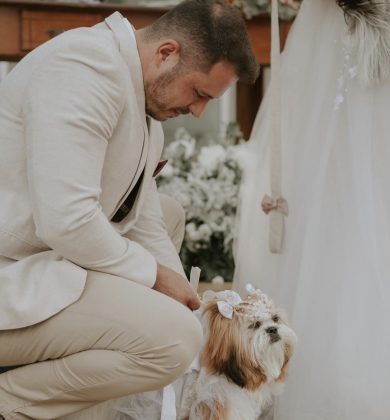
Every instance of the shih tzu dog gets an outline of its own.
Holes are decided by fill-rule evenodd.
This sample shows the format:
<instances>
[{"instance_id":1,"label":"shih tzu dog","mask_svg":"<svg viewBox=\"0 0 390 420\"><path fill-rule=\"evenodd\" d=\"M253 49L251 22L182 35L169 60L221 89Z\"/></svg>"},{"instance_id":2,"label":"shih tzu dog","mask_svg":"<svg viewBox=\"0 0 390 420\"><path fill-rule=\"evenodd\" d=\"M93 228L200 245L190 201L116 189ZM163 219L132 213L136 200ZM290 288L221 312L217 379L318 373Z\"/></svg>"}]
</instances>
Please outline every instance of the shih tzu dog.
<instances>
[{"instance_id":1,"label":"shih tzu dog","mask_svg":"<svg viewBox=\"0 0 390 420\"><path fill-rule=\"evenodd\" d=\"M296 341L296 335L286 323L283 315L275 309L273 302L259 290L251 288L249 296L243 301L236 292L226 291L217 293L207 292L203 298L203 306L201 318L205 334L205 343L200 358L200 371L193 391L194 397L187 413L182 413L180 419L215 420L219 419L230 420L257 420L271 403L274 396L281 392L282 385L287 376L287 369Z\"/></svg>"},{"instance_id":2,"label":"shih tzu dog","mask_svg":"<svg viewBox=\"0 0 390 420\"><path fill-rule=\"evenodd\" d=\"M96 419L131 420L258 420L271 405L274 396L279 394L287 375L287 369L296 341L296 335L286 322L283 314L275 308L273 303L262 291L249 288L249 296L242 300L238 294L230 290L219 292L208 291L203 294L201 309L196 312L204 328L204 344L200 354L183 376L163 390L128 396L114 402L100 404L98 410L88 416L77 417L78 420Z\"/></svg>"}]
</instances>

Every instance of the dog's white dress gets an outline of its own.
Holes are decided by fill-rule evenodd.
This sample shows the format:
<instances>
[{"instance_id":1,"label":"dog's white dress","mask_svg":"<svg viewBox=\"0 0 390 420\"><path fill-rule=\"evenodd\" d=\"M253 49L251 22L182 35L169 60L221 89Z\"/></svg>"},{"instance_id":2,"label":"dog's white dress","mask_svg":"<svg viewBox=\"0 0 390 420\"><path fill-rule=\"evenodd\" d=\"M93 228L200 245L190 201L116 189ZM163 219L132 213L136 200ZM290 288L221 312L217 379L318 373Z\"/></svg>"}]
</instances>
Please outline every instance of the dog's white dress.
<instances>
[{"instance_id":1,"label":"dog's white dress","mask_svg":"<svg viewBox=\"0 0 390 420\"><path fill-rule=\"evenodd\" d=\"M289 215L286 219L286 235L282 255L271 255L268 249L268 218L261 210L261 201L264 194L269 192L268 152L270 119L268 98L263 101L248 147L248 162L243 187L236 254L235 289L241 293L249 281L272 296L277 303L286 309L299 340L284 393L276 404L275 420L390 420L389 376L390 371L390 79L369 87L359 83L359 69L347 35L347 27L342 11L333 0L305 0L290 34L282 60L282 131L283 153L283 194L289 204Z\"/></svg>"}]
</instances>

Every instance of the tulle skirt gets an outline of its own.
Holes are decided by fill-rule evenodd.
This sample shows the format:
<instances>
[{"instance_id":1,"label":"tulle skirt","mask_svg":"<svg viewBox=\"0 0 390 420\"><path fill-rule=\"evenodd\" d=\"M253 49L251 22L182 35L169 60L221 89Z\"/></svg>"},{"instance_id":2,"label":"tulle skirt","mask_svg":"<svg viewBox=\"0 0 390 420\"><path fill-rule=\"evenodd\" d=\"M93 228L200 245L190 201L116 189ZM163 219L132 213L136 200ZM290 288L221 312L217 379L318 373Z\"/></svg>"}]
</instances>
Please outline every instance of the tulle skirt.
<instances>
[{"instance_id":1,"label":"tulle skirt","mask_svg":"<svg viewBox=\"0 0 390 420\"><path fill-rule=\"evenodd\" d=\"M267 292L279 306L284 307L298 336L299 343L293 358L285 391L275 404L275 420L390 420L390 80L371 87L363 87L358 80L358 69L350 50L343 13L333 0L305 0L291 31L282 60L283 194L289 205L283 254L273 256L268 249L268 217L262 213L260 205L263 195L269 192L269 140L270 116L268 95L262 103L248 147L248 160L244 178L235 247L236 267L234 288L243 294L246 283L250 282Z\"/></svg>"}]
</instances>

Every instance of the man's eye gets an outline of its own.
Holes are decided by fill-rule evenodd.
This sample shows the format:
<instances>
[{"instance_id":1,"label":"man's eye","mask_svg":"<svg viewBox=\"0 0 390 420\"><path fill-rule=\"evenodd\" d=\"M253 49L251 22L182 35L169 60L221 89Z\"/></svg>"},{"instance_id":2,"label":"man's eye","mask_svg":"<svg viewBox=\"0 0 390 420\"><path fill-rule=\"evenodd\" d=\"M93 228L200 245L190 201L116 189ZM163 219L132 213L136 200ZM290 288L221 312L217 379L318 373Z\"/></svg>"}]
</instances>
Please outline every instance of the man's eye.
<instances>
[{"instance_id":1,"label":"man's eye","mask_svg":"<svg viewBox=\"0 0 390 420\"><path fill-rule=\"evenodd\" d=\"M200 93L199 91L195 90L194 91L194 96L199 99L201 99L203 97Z\"/></svg>"}]
</instances>

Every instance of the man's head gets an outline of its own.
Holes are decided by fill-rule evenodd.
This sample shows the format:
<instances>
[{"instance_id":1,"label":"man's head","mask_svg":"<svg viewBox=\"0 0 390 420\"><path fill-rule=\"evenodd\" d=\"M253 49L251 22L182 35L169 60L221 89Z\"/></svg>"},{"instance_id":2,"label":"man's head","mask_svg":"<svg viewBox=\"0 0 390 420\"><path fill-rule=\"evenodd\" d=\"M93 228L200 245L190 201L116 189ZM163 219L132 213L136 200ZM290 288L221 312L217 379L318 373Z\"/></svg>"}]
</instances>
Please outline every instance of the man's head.
<instances>
[{"instance_id":1,"label":"man's head","mask_svg":"<svg viewBox=\"0 0 390 420\"><path fill-rule=\"evenodd\" d=\"M240 12L222 0L185 0L156 21L150 26L138 31L139 46L144 79L147 113L158 120L162 120L191 112L196 117L200 116L209 100L221 96L225 90L237 80L252 83L257 79L258 69L245 28L245 24Z\"/></svg>"}]
</instances>

